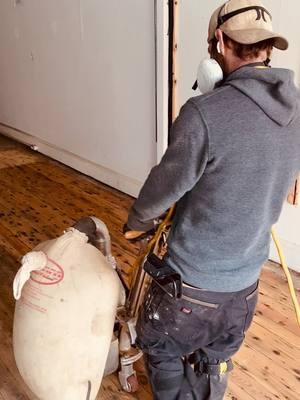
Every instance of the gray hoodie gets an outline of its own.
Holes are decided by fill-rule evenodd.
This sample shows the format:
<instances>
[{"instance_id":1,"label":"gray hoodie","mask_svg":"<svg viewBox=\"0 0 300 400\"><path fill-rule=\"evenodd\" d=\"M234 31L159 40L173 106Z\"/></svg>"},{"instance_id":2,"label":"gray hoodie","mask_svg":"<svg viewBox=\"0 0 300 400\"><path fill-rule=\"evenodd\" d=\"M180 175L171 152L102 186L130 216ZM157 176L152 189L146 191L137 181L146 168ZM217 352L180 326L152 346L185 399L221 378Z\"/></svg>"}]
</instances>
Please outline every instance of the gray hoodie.
<instances>
[{"instance_id":1,"label":"gray hoodie","mask_svg":"<svg viewBox=\"0 0 300 400\"><path fill-rule=\"evenodd\" d=\"M283 69L259 69L249 65L232 73L221 86L208 94L190 99L183 107L171 130L170 144L160 164L152 169L129 215L128 224L132 230L150 230L153 226L153 221L176 202L177 208L168 242L168 253L166 260L182 277L187 284L213 291L226 292L238 291L250 286L259 278L261 267L268 257L271 227L278 220L287 192L300 170L300 94L293 82L293 72Z\"/></svg>"}]
</instances>

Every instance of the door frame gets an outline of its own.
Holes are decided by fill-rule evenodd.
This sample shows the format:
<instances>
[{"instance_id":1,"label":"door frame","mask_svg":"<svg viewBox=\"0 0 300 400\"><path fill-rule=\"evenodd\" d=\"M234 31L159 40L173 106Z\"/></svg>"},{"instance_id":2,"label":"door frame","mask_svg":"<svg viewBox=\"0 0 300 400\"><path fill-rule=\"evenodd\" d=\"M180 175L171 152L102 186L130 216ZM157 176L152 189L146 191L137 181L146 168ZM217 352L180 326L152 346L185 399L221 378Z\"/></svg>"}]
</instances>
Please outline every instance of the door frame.
<instances>
[{"instance_id":1,"label":"door frame","mask_svg":"<svg viewBox=\"0 0 300 400\"><path fill-rule=\"evenodd\" d=\"M155 14L155 25L156 61L156 128L157 150L157 162L159 163L168 145L169 120L169 41L169 0L154 0Z\"/></svg>"}]
</instances>

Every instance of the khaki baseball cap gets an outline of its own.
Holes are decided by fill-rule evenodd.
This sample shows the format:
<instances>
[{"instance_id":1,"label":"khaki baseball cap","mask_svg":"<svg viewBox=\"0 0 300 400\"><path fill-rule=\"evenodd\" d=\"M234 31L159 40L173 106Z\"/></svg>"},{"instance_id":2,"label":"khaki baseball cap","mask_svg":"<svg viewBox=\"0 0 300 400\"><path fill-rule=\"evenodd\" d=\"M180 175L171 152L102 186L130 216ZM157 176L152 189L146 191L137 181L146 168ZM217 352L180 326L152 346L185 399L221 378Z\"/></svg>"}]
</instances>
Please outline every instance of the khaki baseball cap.
<instances>
[{"instance_id":1,"label":"khaki baseball cap","mask_svg":"<svg viewBox=\"0 0 300 400\"><path fill-rule=\"evenodd\" d=\"M253 44L271 38L275 39L274 46L279 49L286 50L289 45L288 41L282 36L273 31L272 21L272 17L270 13L259 0L229 0L214 12L211 18L209 26L209 34L208 41L212 41L215 36L215 31L219 28L230 38L235 41L242 44Z\"/></svg>"}]
</instances>

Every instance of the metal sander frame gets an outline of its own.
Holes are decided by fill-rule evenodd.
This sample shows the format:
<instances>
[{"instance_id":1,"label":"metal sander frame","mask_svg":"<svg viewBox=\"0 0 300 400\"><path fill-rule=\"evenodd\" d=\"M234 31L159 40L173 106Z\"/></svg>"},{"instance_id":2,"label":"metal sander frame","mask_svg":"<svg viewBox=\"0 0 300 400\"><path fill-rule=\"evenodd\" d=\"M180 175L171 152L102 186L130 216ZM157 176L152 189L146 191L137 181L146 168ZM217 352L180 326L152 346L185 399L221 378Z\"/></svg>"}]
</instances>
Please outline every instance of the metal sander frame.
<instances>
[{"instance_id":1,"label":"metal sander frame","mask_svg":"<svg viewBox=\"0 0 300 400\"><path fill-rule=\"evenodd\" d=\"M148 238L141 240L140 254L136 261L134 268L135 273L125 306L118 309L117 316L117 320L121 326L119 338L120 342L120 363L121 369L119 372L119 380L123 390L127 392L135 392L138 388L138 382L136 372L134 369L134 363L142 357L143 353L135 346L136 334L135 327L140 307L143 303L147 290L153 278L148 275L144 269L144 265L147 259L148 255L154 253L157 257L162 258L166 251L166 243L171 224L174 208L169 211L164 221L159 226L156 233L152 239Z\"/></svg>"}]
</instances>

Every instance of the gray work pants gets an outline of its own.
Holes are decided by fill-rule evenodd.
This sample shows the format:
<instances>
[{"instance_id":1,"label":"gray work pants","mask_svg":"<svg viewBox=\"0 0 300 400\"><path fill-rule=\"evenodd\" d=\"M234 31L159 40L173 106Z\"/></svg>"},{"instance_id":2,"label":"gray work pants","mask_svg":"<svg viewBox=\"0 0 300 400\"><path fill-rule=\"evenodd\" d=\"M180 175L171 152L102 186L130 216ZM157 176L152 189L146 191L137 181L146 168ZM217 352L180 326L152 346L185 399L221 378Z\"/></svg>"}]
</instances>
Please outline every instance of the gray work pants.
<instances>
[{"instance_id":1,"label":"gray work pants","mask_svg":"<svg viewBox=\"0 0 300 400\"><path fill-rule=\"evenodd\" d=\"M184 287L183 294L197 301L198 305L185 299L176 299L172 298L153 282L144 301L137 325L137 344L144 351L146 365L153 394L155 400L223 400L227 386L228 373L208 373L208 366L217 366L221 362L229 362L232 356L238 351L244 340L245 333L251 324L257 303L258 291L257 283L246 289L239 292L229 293L220 293ZM197 360L191 361L189 355L197 353Z\"/></svg>"}]
</instances>

